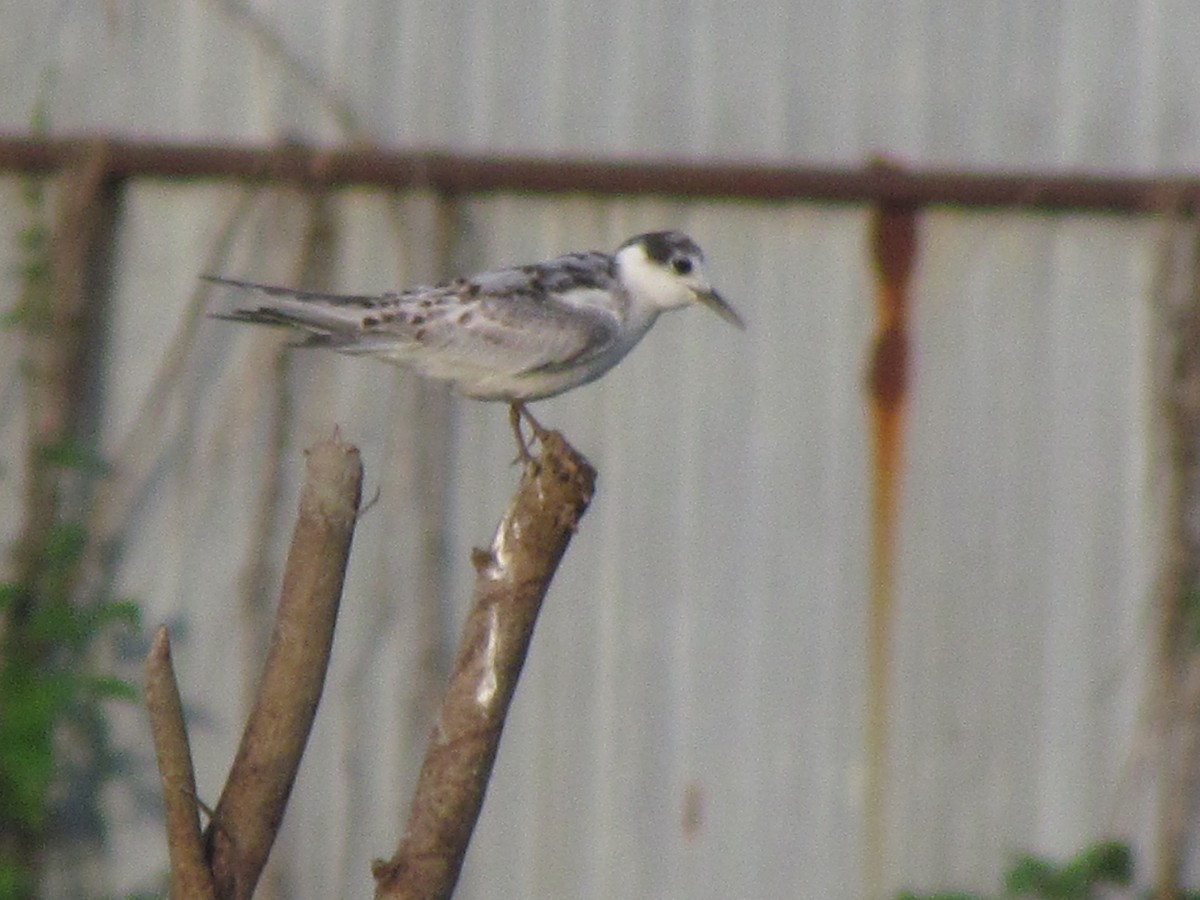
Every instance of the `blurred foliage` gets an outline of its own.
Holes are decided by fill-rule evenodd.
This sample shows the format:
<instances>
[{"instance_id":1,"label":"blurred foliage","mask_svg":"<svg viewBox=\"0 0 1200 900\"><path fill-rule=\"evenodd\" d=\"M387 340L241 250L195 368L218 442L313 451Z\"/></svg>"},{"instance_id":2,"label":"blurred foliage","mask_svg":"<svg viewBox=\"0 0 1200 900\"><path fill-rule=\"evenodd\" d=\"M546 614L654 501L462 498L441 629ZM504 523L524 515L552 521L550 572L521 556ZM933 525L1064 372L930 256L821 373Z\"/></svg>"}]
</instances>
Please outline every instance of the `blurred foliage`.
<instances>
[{"instance_id":1,"label":"blurred foliage","mask_svg":"<svg viewBox=\"0 0 1200 900\"><path fill-rule=\"evenodd\" d=\"M1005 890L1010 895L1043 897L1049 900L1084 900L1093 896L1097 888L1104 885L1128 886L1133 880L1133 867L1132 854L1127 844L1109 841L1092 845L1064 864L1059 866L1043 858L1029 855L1020 856L1005 877Z\"/></svg>"},{"instance_id":2,"label":"blurred foliage","mask_svg":"<svg viewBox=\"0 0 1200 900\"><path fill-rule=\"evenodd\" d=\"M1056 863L1045 858L1026 854L1018 857L1005 874L1003 894L987 895L956 891L927 894L904 892L897 895L897 900L1010 900L1015 897L1043 900L1096 900L1120 896L1131 897L1136 895L1130 890L1119 892L1114 889L1130 889L1134 879L1133 855L1127 843L1116 841L1102 841L1087 847L1064 863ZM1185 892L1179 895L1179 900L1200 900L1200 892ZM1143 895L1149 900L1152 894Z\"/></svg>"},{"instance_id":3,"label":"blurred foliage","mask_svg":"<svg viewBox=\"0 0 1200 900\"><path fill-rule=\"evenodd\" d=\"M92 600L83 604L74 594L89 537L84 526L59 509L56 489L36 512L48 517L49 527L24 532L17 546L13 580L0 582L0 900L22 900L36 896L47 848L64 848L73 838L103 834L99 789L124 768L111 738L104 707L107 700L136 700L136 688L123 680L98 672L102 648L116 628L139 627L139 607L130 601ZM23 198L30 221L19 237L22 288L19 298L0 318L0 324L27 338L46 339L53 319L52 236L43 179L31 178L24 183ZM89 479L101 474L104 466L86 442L72 438L28 449L23 479L53 483L65 477ZM28 389L36 389L33 370L27 362L20 368Z\"/></svg>"}]
</instances>

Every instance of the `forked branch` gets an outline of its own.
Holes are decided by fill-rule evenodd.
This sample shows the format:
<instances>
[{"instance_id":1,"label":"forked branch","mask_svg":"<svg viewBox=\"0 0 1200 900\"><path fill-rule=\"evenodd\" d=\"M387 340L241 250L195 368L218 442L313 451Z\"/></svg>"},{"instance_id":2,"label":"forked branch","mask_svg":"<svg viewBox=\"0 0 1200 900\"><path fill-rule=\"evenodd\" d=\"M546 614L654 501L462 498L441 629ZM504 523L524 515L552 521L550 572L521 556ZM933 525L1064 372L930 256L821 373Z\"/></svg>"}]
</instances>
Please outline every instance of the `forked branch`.
<instances>
[{"instance_id":1,"label":"forked branch","mask_svg":"<svg viewBox=\"0 0 1200 900\"><path fill-rule=\"evenodd\" d=\"M171 864L171 898L249 900L278 830L324 683L352 532L359 509L362 472L358 452L335 437L312 448L272 640L259 693L223 793L203 840L199 835L194 778L165 629L159 631L146 664L146 695L164 789ZM444 900L452 893L483 801L507 713L545 594L578 522L591 500L597 473L556 431L540 434L541 453L527 468L488 550L475 550L476 587L451 677L423 762L405 834L391 860L374 864L378 900Z\"/></svg>"},{"instance_id":2,"label":"forked branch","mask_svg":"<svg viewBox=\"0 0 1200 900\"><path fill-rule=\"evenodd\" d=\"M220 900L249 900L277 833L317 707L326 672L350 545L359 509L362 471L358 450L335 435L311 448L272 638L256 701L216 811L205 835L202 859L197 859L195 782L165 635L161 630L146 662L146 696L163 785L170 847L172 898L216 898Z\"/></svg>"}]
</instances>

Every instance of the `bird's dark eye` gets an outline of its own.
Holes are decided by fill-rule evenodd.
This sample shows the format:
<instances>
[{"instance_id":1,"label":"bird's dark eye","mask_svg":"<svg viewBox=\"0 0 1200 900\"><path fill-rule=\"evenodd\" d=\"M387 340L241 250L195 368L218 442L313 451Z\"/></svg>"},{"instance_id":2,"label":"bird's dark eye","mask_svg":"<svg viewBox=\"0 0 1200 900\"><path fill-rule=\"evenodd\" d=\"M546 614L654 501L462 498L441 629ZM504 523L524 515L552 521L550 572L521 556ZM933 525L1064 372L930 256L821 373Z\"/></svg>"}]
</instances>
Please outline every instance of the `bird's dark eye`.
<instances>
[{"instance_id":1,"label":"bird's dark eye","mask_svg":"<svg viewBox=\"0 0 1200 900\"><path fill-rule=\"evenodd\" d=\"M687 258L677 258L672 261L672 267L677 274L682 275L686 275L692 272L693 268L693 262Z\"/></svg>"}]
</instances>

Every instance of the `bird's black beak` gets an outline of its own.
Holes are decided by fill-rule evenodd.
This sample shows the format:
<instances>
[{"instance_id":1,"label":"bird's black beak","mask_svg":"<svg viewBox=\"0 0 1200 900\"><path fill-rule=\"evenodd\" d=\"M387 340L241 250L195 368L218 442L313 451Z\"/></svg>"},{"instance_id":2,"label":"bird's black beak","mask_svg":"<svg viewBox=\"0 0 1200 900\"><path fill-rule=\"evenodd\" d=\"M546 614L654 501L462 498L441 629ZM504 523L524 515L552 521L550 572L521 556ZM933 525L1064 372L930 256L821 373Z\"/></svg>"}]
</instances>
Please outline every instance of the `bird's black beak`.
<instances>
[{"instance_id":1,"label":"bird's black beak","mask_svg":"<svg viewBox=\"0 0 1200 900\"><path fill-rule=\"evenodd\" d=\"M710 289L703 291L695 291L695 296L699 302L716 313L723 319L741 329L745 330L745 324L741 316L715 291Z\"/></svg>"}]
</instances>

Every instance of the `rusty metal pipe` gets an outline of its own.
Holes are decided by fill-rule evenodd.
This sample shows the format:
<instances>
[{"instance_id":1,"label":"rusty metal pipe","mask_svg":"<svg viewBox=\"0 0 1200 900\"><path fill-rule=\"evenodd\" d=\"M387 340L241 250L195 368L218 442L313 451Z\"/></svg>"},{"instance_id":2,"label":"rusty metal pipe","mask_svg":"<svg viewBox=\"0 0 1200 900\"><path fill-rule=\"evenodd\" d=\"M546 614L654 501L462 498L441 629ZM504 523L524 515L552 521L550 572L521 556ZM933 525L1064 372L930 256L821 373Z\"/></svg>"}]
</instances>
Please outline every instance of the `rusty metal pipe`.
<instances>
[{"instance_id":1,"label":"rusty metal pipe","mask_svg":"<svg viewBox=\"0 0 1200 900\"><path fill-rule=\"evenodd\" d=\"M472 155L430 150L388 150L364 147L321 147L299 144L254 147L229 144L191 144L102 137L0 137L0 172L49 173L66 167L103 144L112 178L227 179L333 186L364 185L393 188L428 188L453 195L494 191L686 197L699 200L736 199L862 204L890 203L996 209L1141 214L1193 208L1200 200L1200 177L1109 175L1094 173L988 172L901 168L872 162L860 167L819 166L673 160L598 159Z\"/></svg>"}]
</instances>

